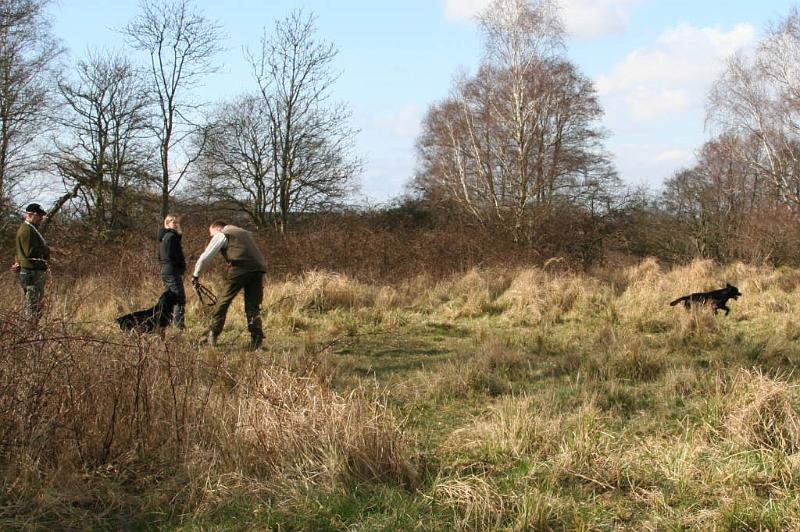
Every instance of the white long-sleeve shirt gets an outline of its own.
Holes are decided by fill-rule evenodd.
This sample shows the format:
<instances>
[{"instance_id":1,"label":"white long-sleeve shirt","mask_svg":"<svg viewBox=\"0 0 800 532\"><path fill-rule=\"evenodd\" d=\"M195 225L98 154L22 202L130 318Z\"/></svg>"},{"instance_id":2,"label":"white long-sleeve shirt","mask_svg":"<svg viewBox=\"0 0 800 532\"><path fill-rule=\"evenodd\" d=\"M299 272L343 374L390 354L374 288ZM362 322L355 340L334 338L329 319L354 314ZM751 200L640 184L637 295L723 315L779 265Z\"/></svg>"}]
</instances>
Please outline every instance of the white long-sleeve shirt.
<instances>
[{"instance_id":1,"label":"white long-sleeve shirt","mask_svg":"<svg viewBox=\"0 0 800 532\"><path fill-rule=\"evenodd\" d=\"M194 270L193 276L198 277L207 269L212 259L221 251L227 247L227 238L225 234L221 232L219 232L212 237L209 243L197 261Z\"/></svg>"}]
</instances>

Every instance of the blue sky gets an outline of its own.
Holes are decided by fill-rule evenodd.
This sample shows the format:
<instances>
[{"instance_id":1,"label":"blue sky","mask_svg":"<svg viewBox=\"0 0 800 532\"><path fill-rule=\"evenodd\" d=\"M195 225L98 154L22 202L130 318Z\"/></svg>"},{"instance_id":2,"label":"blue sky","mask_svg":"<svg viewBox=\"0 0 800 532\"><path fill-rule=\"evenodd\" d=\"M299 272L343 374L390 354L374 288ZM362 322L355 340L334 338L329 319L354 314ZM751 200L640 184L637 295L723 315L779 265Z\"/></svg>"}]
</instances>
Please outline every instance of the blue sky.
<instances>
[{"instance_id":1,"label":"blue sky","mask_svg":"<svg viewBox=\"0 0 800 532\"><path fill-rule=\"evenodd\" d=\"M353 112L353 125L360 130L357 148L366 165L360 179L365 203L382 203L402 193L415 168L414 142L427 106L447 96L454 76L461 71L474 72L481 56L480 35L471 19L489 0L407 0L403 2L370 0L229 0L225 2L197 0L198 7L221 24L227 36L220 72L209 77L196 93L202 100L219 101L255 87L242 51L245 46L257 47L263 30L298 7L317 16L318 36L335 44L340 51L334 66L343 73L333 90L336 98L349 104ZM768 23L786 15L795 2L780 0L745 1L631 0L561 0L563 17L570 36L566 55L594 80L606 114L603 125L611 132L607 143L622 178L630 184L657 187L676 170L691 163L696 149L709 137L704 128L703 106L705 94L725 60L734 51L752 47ZM70 51L70 61L84 57L88 47L122 48L123 44L115 29L130 20L138 10L136 1L61 0L52 7L54 30Z\"/></svg>"}]
</instances>

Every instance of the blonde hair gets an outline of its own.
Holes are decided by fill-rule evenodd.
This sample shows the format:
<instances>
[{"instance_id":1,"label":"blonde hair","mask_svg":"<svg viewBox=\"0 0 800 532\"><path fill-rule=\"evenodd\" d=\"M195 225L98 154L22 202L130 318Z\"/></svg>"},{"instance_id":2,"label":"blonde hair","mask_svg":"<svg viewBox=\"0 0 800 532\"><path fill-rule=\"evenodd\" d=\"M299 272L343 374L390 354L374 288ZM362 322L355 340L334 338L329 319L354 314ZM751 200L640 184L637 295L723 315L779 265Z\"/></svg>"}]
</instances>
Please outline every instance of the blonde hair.
<instances>
[{"instance_id":1,"label":"blonde hair","mask_svg":"<svg viewBox=\"0 0 800 532\"><path fill-rule=\"evenodd\" d=\"M180 223L181 219L182 218L178 215L172 214L167 214L165 218L164 219L164 226L167 227L171 222Z\"/></svg>"}]
</instances>

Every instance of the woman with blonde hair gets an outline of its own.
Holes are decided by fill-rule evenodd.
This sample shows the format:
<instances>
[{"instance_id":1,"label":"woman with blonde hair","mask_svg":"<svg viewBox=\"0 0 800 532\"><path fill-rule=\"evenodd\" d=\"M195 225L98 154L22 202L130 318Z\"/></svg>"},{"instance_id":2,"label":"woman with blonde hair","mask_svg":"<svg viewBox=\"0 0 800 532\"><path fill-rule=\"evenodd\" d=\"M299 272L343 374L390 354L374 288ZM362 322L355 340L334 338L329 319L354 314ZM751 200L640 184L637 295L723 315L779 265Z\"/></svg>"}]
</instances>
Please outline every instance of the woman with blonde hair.
<instances>
[{"instance_id":1,"label":"woman with blonde hair","mask_svg":"<svg viewBox=\"0 0 800 532\"><path fill-rule=\"evenodd\" d=\"M172 319L174 325L180 330L185 330L185 305L186 299L183 284L183 278L186 268L186 263L181 243L182 233L180 216L169 214L164 218L164 225L161 229L158 236L159 246L159 259L161 266L160 274L166 291L174 293L178 302L174 309Z\"/></svg>"}]
</instances>

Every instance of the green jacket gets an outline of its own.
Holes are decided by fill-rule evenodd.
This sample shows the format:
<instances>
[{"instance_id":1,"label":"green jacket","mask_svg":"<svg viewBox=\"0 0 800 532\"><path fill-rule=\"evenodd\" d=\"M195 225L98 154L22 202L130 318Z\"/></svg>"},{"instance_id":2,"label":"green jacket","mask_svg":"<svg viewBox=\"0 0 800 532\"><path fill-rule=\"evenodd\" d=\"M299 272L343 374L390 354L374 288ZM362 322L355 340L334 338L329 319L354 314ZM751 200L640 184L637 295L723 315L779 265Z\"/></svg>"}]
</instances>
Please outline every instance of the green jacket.
<instances>
[{"instance_id":1,"label":"green jacket","mask_svg":"<svg viewBox=\"0 0 800 532\"><path fill-rule=\"evenodd\" d=\"M50 252L46 242L39 232L29 223L23 221L18 230L16 240L16 260L22 268L38 270L46 270L48 267L48 261L50 256Z\"/></svg>"}]
</instances>

